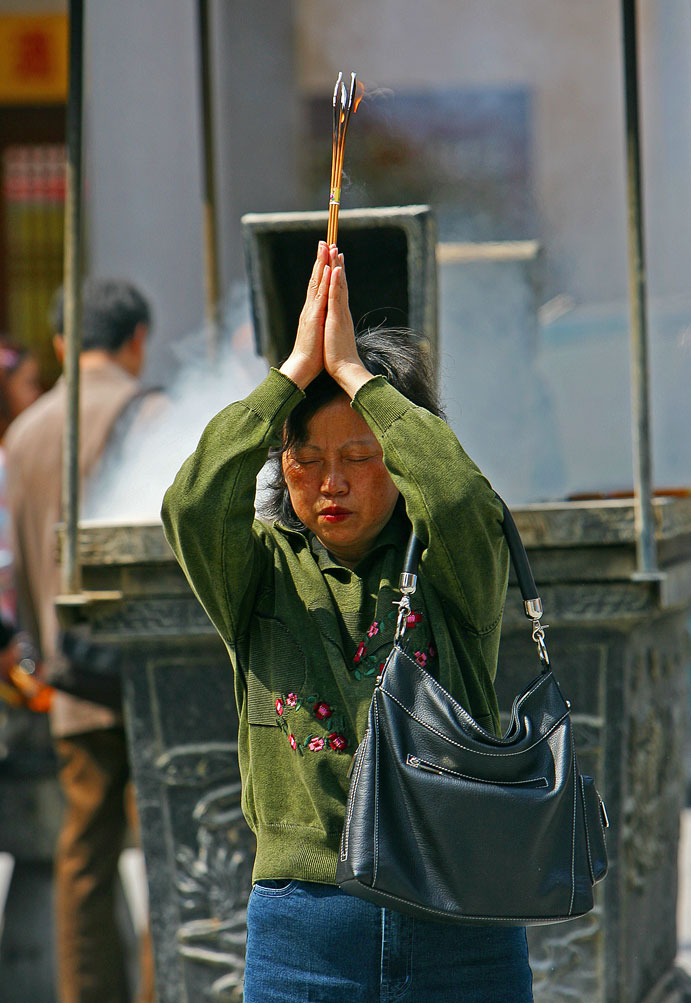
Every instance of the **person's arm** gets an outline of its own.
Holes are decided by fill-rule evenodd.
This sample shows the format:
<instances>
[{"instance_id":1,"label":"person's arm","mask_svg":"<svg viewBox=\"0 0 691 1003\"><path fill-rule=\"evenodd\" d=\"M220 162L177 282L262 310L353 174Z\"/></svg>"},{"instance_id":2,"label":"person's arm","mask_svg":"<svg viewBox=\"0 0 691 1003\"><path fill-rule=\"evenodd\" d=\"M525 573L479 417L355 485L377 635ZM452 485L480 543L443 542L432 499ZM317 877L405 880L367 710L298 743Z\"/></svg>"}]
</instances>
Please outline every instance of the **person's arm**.
<instances>
[{"instance_id":1,"label":"person's arm","mask_svg":"<svg viewBox=\"0 0 691 1003\"><path fill-rule=\"evenodd\" d=\"M10 528L11 549L13 565L12 569L17 605L17 621L22 631L29 635L38 650L40 647L41 638L39 615L29 577L29 563L26 552L29 529L26 524L26 507L27 487L23 482L21 461L12 448L8 448L7 463L7 493Z\"/></svg>"},{"instance_id":2,"label":"person's arm","mask_svg":"<svg viewBox=\"0 0 691 1003\"><path fill-rule=\"evenodd\" d=\"M424 544L420 567L443 599L456 607L467 626L478 633L490 632L498 625L503 611L508 570L508 554L502 530L502 507L492 487L463 449L451 429L443 420L412 404L382 377L375 377L361 386L351 405L367 422L382 445L384 462L394 482L403 496L414 531Z\"/></svg>"},{"instance_id":3,"label":"person's arm","mask_svg":"<svg viewBox=\"0 0 691 1003\"><path fill-rule=\"evenodd\" d=\"M405 501L407 512L416 534L425 544L420 566L445 601L453 603L468 627L480 634L495 630L502 616L508 570L508 554L501 527L502 507L489 483L466 454L451 429L440 419L413 405L381 377L373 377L359 359L350 310L342 255L332 270L324 335L324 367L352 399L352 406L365 419L382 445L384 463Z\"/></svg>"},{"instance_id":4,"label":"person's arm","mask_svg":"<svg viewBox=\"0 0 691 1003\"><path fill-rule=\"evenodd\" d=\"M263 383L243 401L230 405L209 423L194 454L186 461L163 499L162 516L165 534L199 600L224 639L236 637L249 616L267 557L254 509L257 476L267 458L269 447L279 443L284 420L303 395L302 391L323 369L324 324L331 268L331 252L321 240L312 271L293 349L280 371L272 370Z\"/></svg>"},{"instance_id":5,"label":"person's arm","mask_svg":"<svg viewBox=\"0 0 691 1003\"><path fill-rule=\"evenodd\" d=\"M254 504L257 476L267 458L269 447L278 441L286 416L303 396L302 391L287 377L273 368L262 383L244 400L230 405L216 416L206 428L194 453L186 460L165 496L161 513L166 536L190 584L221 636L228 641L237 636L249 614L268 559L255 516Z\"/></svg>"}]
</instances>

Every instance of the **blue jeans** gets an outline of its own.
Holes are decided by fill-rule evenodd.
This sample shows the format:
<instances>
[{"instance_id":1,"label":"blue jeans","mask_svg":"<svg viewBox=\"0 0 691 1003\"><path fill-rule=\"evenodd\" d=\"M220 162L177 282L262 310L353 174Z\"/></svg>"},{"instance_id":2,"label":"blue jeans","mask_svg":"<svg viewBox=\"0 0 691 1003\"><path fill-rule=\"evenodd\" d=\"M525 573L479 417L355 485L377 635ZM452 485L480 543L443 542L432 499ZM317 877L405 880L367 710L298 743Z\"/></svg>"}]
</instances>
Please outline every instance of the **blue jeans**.
<instances>
[{"instance_id":1,"label":"blue jeans","mask_svg":"<svg viewBox=\"0 0 691 1003\"><path fill-rule=\"evenodd\" d=\"M249 900L247 921L248 931L244 999L246 1003L400 1003L532 1003L532 974L529 966L526 936L524 928L453 925L420 920L352 897L334 886L294 881L286 882L260 882L254 886Z\"/></svg>"}]
</instances>

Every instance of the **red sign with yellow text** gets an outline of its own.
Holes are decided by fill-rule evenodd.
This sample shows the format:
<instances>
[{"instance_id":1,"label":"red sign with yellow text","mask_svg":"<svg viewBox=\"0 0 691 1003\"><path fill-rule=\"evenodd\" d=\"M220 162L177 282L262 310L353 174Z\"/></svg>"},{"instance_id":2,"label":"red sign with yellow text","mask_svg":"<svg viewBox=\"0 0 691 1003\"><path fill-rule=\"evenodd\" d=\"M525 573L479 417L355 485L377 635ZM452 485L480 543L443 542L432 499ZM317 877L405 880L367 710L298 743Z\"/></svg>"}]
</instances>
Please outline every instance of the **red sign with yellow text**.
<instances>
[{"instance_id":1,"label":"red sign with yellow text","mask_svg":"<svg viewBox=\"0 0 691 1003\"><path fill-rule=\"evenodd\" d=\"M67 16L62 14L50 15L0 16L0 104L29 104L62 103L66 101L68 80L68 51Z\"/></svg>"}]
</instances>

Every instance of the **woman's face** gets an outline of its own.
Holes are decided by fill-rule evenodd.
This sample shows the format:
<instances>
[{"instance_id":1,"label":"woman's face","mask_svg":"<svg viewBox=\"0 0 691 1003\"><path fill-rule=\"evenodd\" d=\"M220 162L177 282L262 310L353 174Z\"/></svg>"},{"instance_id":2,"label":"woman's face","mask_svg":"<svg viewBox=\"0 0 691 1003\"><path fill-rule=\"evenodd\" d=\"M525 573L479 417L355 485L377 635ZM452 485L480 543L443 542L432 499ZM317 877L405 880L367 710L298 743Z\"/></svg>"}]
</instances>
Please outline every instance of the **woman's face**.
<instances>
[{"instance_id":1,"label":"woman's face","mask_svg":"<svg viewBox=\"0 0 691 1003\"><path fill-rule=\"evenodd\" d=\"M5 392L10 420L14 419L26 408L37 400L41 393L38 362L31 356L27 355L13 371L6 377Z\"/></svg>"},{"instance_id":2,"label":"woman's face","mask_svg":"<svg viewBox=\"0 0 691 1003\"><path fill-rule=\"evenodd\" d=\"M335 558L348 567L353 567L368 551L392 514L398 498L398 491L383 463L381 446L367 424L350 406L350 401L344 393L319 410L308 423L306 441L288 449L282 458L283 471L293 507L298 517L306 527L312 531Z\"/></svg>"}]
</instances>

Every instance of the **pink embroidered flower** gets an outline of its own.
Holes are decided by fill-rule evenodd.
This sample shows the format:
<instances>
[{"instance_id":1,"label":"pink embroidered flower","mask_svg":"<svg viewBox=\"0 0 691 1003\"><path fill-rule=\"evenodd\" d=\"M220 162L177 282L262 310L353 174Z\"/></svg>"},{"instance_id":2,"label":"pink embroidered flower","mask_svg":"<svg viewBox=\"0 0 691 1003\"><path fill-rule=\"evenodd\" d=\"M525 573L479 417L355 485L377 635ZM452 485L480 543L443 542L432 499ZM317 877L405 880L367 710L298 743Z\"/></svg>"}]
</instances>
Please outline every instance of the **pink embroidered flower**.
<instances>
[{"instance_id":1,"label":"pink embroidered flower","mask_svg":"<svg viewBox=\"0 0 691 1003\"><path fill-rule=\"evenodd\" d=\"M328 736L328 743L331 749L335 751L342 751L346 749L348 744L346 738L341 734L333 733Z\"/></svg>"},{"instance_id":2,"label":"pink embroidered flower","mask_svg":"<svg viewBox=\"0 0 691 1003\"><path fill-rule=\"evenodd\" d=\"M287 694L286 698L286 702L287 706L291 707L295 707L297 700L297 695L292 692Z\"/></svg>"},{"instance_id":3,"label":"pink embroidered flower","mask_svg":"<svg viewBox=\"0 0 691 1003\"><path fill-rule=\"evenodd\" d=\"M326 702L319 701L313 705L313 712L316 717L321 720L325 720L331 717L333 710Z\"/></svg>"},{"instance_id":4,"label":"pink embroidered flower","mask_svg":"<svg viewBox=\"0 0 691 1003\"><path fill-rule=\"evenodd\" d=\"M358 664L364 656L367 650L366 646L364 642L360 642L357 649L356 653L353 659L354 663Z\"/></svg>"},{"instance_id":5,"label":"pink embroidered flower","mask_svg":"<svg viewBox=\"0 0 691 1003\"><path fill-rule=\"evenodd\" d=\"M375 620L372 624L367 632L368 637L373 638L379 631L379 625Z\"/></svg>"},{"instance_id":6,"label":"pink embroidered flower","mask_svg":"<svg viewBox=\"0 0 691 1003\"><path fill-rule=\"evenodd\" d=\"M288 739L292 749L297 752L297 742L295 737L293 733L289 734Z\"/></svg>"},{"instance_id":7,"label":"pink embroidered flower","mask_svg":"<svg viewBox=\"0 0 691 1003\"><path fill-rule=\"evenodd\" d=\"M422 615L416 612L412 612L407 616L406 621L407 627L413 627L422 621Z\"/></svg>"},{"instance_id":8,"label":"pink embroidered flower","mask_svg":"<svg viewBox=\"0 0 691 1003\"><path fill-rule=\"evenodd\" d=\"M284 710L284 705L283 701L280 697L275 700L275 708L278 715L281 716Z\"/></svg>"},{"instance_id":9,"label":"pink embroidered flower","mask_svg":"<svg viewBox=\"0 0 691 1003\"><path fill-rule=\"evenodd\" d=\"M430 658L431 657L432 658L436 657L437 653L437 651L434 645L430 645L428 650Z\"/></svg>"},{"instance_id":10,"label":"pink embroidered flower","mask_svg":"<svg viewBox=\"0 0 691 1003\"><path fill-rule=\"evenodd\" d=\"M323 750L325 743L323 738L314 736L309 742L308 748L312 751L319 751Z\"/></svg>"},{"instance_id":11,"label":"pink embroidered flower","mask_svg":"<svg viewBox=\"0 0 691 1003\"><path fill-rule=\"evenodd\" d=\"M427 658L427 654L422 651L415 651L414 655L416 662L422 667L426 666Z\"/></svg>"}]
</instances>

